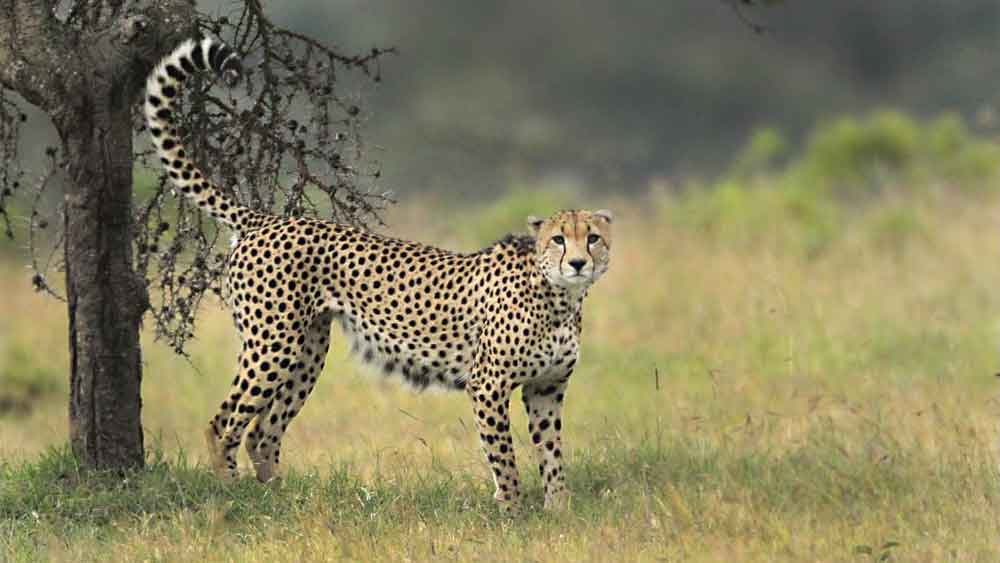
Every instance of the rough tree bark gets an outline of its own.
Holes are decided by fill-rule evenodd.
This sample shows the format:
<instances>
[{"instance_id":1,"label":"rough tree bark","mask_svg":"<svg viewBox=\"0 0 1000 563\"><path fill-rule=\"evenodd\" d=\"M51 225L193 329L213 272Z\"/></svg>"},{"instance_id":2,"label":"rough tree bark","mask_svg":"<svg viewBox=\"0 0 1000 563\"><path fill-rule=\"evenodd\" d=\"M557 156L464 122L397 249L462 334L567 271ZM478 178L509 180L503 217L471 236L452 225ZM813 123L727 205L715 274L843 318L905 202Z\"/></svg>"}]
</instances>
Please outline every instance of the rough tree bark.
<instances>
[{"instance_id":1,"label":"rough tree bark","mask_svg":"<svg viewBox=\"0 0 1000 563\"><path fill-rule=\"evenodd\" d=\"M0 0L0 85L17 92L51 116L61 137L63 158L69 179L65 197L65 270L68 311L71 385L69 420L71 447L84 468L117 469L141 467L144 461L140 385L142 377L139 332L141 318L149 305L144 283L133 270L132 239L133 103L160 48L195 30L193 4L187 0L163 0L123 7L122 2L89 2L75 27L55 18L53 1Z\"/></svg>"},{"instance_id":2,"label":"rough tree bark","mask_svg":"<svg viewBox=\"0 0 1000 563\"><path fill-rule=\"evenodd\" d=\"M139 326L148 301L144 286L132 270L131 242L132 236L132 161L123 155L132 155L131 100L108 98L106 92L90 92L81 106L58 125L68 162L69 183L65 198L65 234L66 291L69 323L70 383L69 425L72 451L85 466L97 468L139 467L144 457L140 394L141 374Z\"/></svg>"}]
</instances>

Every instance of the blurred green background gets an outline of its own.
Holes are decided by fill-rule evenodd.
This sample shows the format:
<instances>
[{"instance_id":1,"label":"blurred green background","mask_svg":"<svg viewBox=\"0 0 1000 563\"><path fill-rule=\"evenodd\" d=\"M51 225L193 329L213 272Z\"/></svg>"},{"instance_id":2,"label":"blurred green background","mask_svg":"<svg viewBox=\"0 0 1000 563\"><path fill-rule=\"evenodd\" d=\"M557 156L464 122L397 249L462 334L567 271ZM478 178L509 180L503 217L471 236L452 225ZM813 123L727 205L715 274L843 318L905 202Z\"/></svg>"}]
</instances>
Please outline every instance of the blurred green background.
<instances>
[{"instance_id":1,"label":"blurred green background","mask_svg":"<svg viewBox=\"0 0 1000 563\"><path fill-rule=\"evenodd\" d=\"M993 137L999 129L995 107L1000 99L1000 4L986 0L903 0L816 2L793 0L743 10L746 17L768 28L765 34L754 33L725 0L610 1L469 3L456 0L430 2L289 0L264 6L276 22L325 41L348 53L365 52L372 47L396 47L400 54L383 58L380 83L343 73L341 94L360 99L366 120L364 134L368 158L381 163L383 185L402 199L425 193L462 196L458 203L475 204L517 187L559 184L606 194L640 194L663 182L675 186L695 180L715 181L760 129L774 130L779 140L767 156L782 164L812 135L818 125L890 109L921 122L949 115L976 136ZM35 163L54 134L45 118L34 119L25 141L27 163ZM215 0L198 4L209 13L237 15L236 6Z\"/></svg>"},{"instance_id":2,"label":"blurred green background","mask_svg":"<svg viewBox=\"0 0 1000 563\"><path fill-rule=\"evenodd\" d=\"M400 55L386 59L381 85L363 91L370 116L367 141L384 149L375 155L384 162L385 184L403 195L430 189L476 196L499 193L515 182L560 179L603 191L643 191L651 180L712 176L759 126L776 127L792 146L805 139L817 122L891 107L921 119L952 111L978 130L993 132L995 104L1000 90L1000 4L986 0L892 0L788 1L772 7L747 10L748 16L771 30L758 36L736 17L728 4L715 0L530 2L474 3L451 0L424 2L291 0L283 3L280 18L295 27L355 52L377 45L399 47Z\"/></svg>"},{"instance_id":3,"label":"blurred green background","mask_svg":"<svg viewBox=\"0 0 1000 563\"><path fill-rule=\"evenodd\" d=\"M515 440L530 501L527 517L508 524L491 521L488 483L463 395L414 393L363 377L336 330L324 375L285 441L286 485L276 491L249 481L226 489L206 472L201 432L228 387L238 342L221 301L210 297L201 310L188 361L144 331L144 417L151 471L113 487L79 474L66 450L66 317L63 303L31 291L24 239L0 242L0 459L0 556L4 560L169 560L420 560L429 559L575 561L997 561L996 378L1000 320L1000 148L994 107L1000 97L1000 2L913 0L793 1L745 13L772 31L756 35L723 1L417 2L292 0L267 6L281 23L354 52L395 45L400 54L384 59L381 83L342 84L363 101L368 157L382 162L381 184L398 195L381 232L459 250L472 250L523 226L524 218L572 206L615 210L613 267L588 295L582 358L566 404L567 470L577 504L564 516L540 515L540 480L531 469L522 410L514 407ZM150 193L155 171L136 174L139 200ZM29 156L44 149L41 128L24 141ZM18 230L28 223L24 196L14 211Z\"/></svg>"}]
</instances>

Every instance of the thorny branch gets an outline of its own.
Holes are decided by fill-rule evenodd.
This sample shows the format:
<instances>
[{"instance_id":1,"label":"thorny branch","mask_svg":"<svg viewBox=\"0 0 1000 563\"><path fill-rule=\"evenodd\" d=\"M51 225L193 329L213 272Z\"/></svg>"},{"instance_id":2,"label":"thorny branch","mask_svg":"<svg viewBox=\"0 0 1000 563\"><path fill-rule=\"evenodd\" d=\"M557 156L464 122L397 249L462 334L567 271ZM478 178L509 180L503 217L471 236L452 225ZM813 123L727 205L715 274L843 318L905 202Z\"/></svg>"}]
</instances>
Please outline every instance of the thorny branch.
<instances>
[{"instance_id":1,"label":"thorny branch","mask_svg":"<svg viewBox=\"0 0 1000 563\"><path fill-rule=\"evenodd\" d=\"M337 88L338 72L356 70L376 81L380 79L380 56L393 51L376 49L364 55L348 56L301 34L275 26L267 18L259 2L247 0L236 18L204 16L198 23L204 33L223 37L244 56L244 76L238 89L213 89L209 78L196 82L181 113L181 132L199 163L217 183L245 205L285 216L314 215L349 224L381 223L379 212L392 201L390 193L379 190L376 181L381 174L376 163L367 159L360 128L365 117L355 96L342 95ZM153 312L157 333L182 354L185 342L192 336L196 311L208 290L221 295L221 276L228 256L218 243L224 234L185 200L166 195L167 186L160 178L147 204L137 213L137 270L150 279L154 297ZM159 163L151 162L158 174Z\"/></svg>"},{"instance_id":2,"label":"thorny branch","mask_svg":"<svg viewBox=\"0 0 1000 563\"><path fill-rule=\"evenodd\" d=\"M393 201L390 193L379 189L380 170L359 133L366 117L357 94L344 93L338 81L341 73L357 72L376 83L381 79L381 57L394 49L374 49L360 55L348 55L300 33L278 27L269 20L260 1L250 0L236 4L235 17L199 15L198 26L202 33L219 36L243 54L245 75L236 89L214 88L210 76L191 81L180 115L181 135L204 170L221 188L246 205L280 215L309 215L357 225L381 222L379 212ZM226 264L228 235L183 198L171 194L145 135L141 109L136 99L133 121L139 149L135 156L134 266L149 288L155 333L181 355L193 334L198 308L208 291L221 295L221 278ZM64 166L53 152L46 157L47 170L35 184L27 222L35 288L59 296L48 284L49 272L61 265L46 257L46 249L61 244L60 221L48 218L61 212L51 188ZM0 223L11 237L8 199L23 183L17 147L23 113L0 91ZM63 0L54 4L63 24L85 33L127 17L131 1Z\"/></svg>"},{"instance_id":3,"label":"thorny branch","mask_svg":"<svg viewBox=\"0 0 1000 563\"><path fill-rule=\"evenodd\" d=\"M50 206L43 206L42 201L47 189L57 173L62 167L57 159L57 150L53 147L46 148L47 170L35 184L28 233L28 246L33 274L32 279L32 284L36 291L45 292L59 300L65 302L65 297L58 293L49 283L43 273L52 270L55 257L63 255L57 251L63 242L63 232L61 228L57 230L53 244L44 245L39 239L42 231L46 231L51 226L51 221L42 213ZM48 247L47 255L43 263L39 264L39 256L44 252L43 245ZM55 212L61 213L61 208ZM61 221L56 223L62 225Z\"/></svg>"}]
</instances>

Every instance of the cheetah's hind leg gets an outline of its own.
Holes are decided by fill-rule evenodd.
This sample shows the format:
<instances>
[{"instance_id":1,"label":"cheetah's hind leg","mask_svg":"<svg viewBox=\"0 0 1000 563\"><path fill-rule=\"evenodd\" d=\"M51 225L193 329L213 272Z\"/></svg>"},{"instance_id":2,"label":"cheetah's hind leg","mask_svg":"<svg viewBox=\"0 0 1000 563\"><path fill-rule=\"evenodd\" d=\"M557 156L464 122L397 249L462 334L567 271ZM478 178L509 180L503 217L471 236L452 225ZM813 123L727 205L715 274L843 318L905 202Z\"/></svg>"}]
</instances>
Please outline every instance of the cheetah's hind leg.
<instances>
[{"instance_id":1,"label":"cheetah's hind leg","mask_svg":"<svg viewBox=\"0 0 1000 563\"><path fill-rule=\"evenodd\" d=\"M329 345L332 316L329 312L317 316L310 325L305 336L305 341L295 360L279 378L282 384L277 387L270 403L257 415L248 433L245 445L256 472L257 479L264 484L279 478L278 472L282 437L291 421L301 410L306 399L311 392L323 368Z\"/></svg>"},{"instance_id":2,"label":"cheetah's hind leg","mask_svg":"<svg viewBox=\"0 0 1000 563\"><path fill-rule=\"evenodd\" d=\"M276 340L259 338L253 341L252 347L248 346L249 340L245 341L243 349L240 354L239 371L227 396L220 405L219 413L214 417L206 434L212 459L212 467L221 478L231 480L238 476L237 463L237 451L243 441L244 434L254 419L270 405L277 390L281 388L287 378L287 369L279 369L280 365L289 366L298 355L299 346L294 340L283 349Z\"/></svg>"},{"instance_id":3,"label":"cheetah's hind leg","mask_svg":"<svg viewBox=\"0 0 1000 563\"><path fill-rule=\"evenodd\" d=\"M236 479L238 474L235 458L229 454L231 447L227 447L227 440L231 440L231 428L235 421L237 410L237 403L243 396L246 390L245 386L247 370L243 368L245 358L249 358L250 354L245 350L240 353L237 364L239 369L228 394L221 404L218 412L209 423L205 431L205 437L209 459L209 465L218 478L228 481Z\"/></svg>"},{"instance_id":4,"label":"cheetah's hind leg","mask_svg":"<svg viewBox=\"0 0 1000 563\"><path fill-rule=\"evenodd\" d=\"M222 429L219 425L219 416L216 416L209 424L204 434L208 452L210 466L214 474L219 478L225 480L232 480L235 476L234 472L227 471L226 467L224 450L222 446L222 438L221 433Z\"/></svg>"}]
</instances>

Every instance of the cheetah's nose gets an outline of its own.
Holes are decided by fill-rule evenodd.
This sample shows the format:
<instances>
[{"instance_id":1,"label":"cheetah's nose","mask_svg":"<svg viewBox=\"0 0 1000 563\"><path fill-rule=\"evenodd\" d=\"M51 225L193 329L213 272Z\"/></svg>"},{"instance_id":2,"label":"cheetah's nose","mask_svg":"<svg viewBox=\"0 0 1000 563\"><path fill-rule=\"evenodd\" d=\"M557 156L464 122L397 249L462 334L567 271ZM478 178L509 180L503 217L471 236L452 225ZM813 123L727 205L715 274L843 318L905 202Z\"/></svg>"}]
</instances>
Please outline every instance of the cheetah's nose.
<instances>
[{"instance_id":1,"label":"cheetah's nose","mask_svg":"<svg viewBox=\"0 0 1000 563\"><path fill-rule=\"evenodd\" d=\"M574 268L578 274L586 264L586 261L582 259L573 259L568 262L570 266Z\"/></svg>"}]
</instances>

